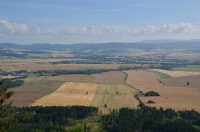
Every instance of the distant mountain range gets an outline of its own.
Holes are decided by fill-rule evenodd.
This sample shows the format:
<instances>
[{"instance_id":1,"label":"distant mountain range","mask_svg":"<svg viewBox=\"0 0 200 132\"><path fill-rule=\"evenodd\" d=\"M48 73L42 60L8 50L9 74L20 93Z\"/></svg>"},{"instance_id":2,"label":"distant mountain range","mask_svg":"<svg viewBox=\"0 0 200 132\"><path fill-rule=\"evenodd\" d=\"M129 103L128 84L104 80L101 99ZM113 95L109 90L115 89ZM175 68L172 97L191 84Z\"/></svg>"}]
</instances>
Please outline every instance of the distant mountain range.
<instances>
[{"instance_id":1,"label":"distant mountain range","mask_svg":"<svg viewBox=\"0 0 200 132\"><path fill-rule=\"evenodd\" d=\"M45 50L64 49L68 49L66 48L75 49L90 49L94 50L113 49L141 49L145 50L162 49L182 49L195 50L200 49L200 40L186 40L182 41L178 40L149 40L151 41L147 41L128 43L117 42L105 43L83 43L67 45L63 44L33 44L25 45L10 43L0 43L0 49L14 49L33 50Z\"/></svg>"}]
</instances>

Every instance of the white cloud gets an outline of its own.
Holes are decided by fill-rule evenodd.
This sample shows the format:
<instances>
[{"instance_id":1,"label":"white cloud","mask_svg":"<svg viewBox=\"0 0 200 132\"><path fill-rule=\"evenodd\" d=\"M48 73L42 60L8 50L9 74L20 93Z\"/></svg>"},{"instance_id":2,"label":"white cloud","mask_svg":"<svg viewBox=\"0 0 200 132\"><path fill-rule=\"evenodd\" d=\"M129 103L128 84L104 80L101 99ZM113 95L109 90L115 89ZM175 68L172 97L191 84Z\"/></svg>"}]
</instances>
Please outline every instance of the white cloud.
<instances>
[{"instance_id":1,"label":"white cloud","mask_svg":"<svg viewBox=\"0 0 200 132\"><path fill-rule=\"evenodd\" d=\"M18 23L14 23L4 20L0 20L0 37L1 41L17 40L20 41L20 40L27 41L31 43L43 41L41 42L63 42L63 43L67 42L71 43L72 42L100 42L105 41L103 42L112 41L135 41L147 39L156 39L169 38L173 39L176 37L187 39L200 36L200 25L197 25L189 23L166 24L160 25L152 25L141 27L130 27L114 25L99 26L93 25L89 26L69 27L64 27L61 29L46 28L37 26L31 26L26 24Z\"/></svg>"},{"instance_id":2,"label":"white cloud","mask_svg":"<svg viewBox=\"0 0 200 132\"><path fill-rule=\"evenodd\" d=\"M25 25L27 24L22 24L12 23L4 20L0 20L0 32L3 33L5 32L14 34L15 33L25 33L29 30L29 26Z\"/></svg>"},{"instance_id":3,"label":"white cloud","mask_svg":"<svg viewBox=\"0 0 200 132\"><path fill-rule=\"evenodd\" d=\"M182 23L178 24L173 24L163 25L161 28L163 32L176 33L196 33L200 32L200 26L198 25L193 25L190 23Z\"/></svg>"}]
</instances>

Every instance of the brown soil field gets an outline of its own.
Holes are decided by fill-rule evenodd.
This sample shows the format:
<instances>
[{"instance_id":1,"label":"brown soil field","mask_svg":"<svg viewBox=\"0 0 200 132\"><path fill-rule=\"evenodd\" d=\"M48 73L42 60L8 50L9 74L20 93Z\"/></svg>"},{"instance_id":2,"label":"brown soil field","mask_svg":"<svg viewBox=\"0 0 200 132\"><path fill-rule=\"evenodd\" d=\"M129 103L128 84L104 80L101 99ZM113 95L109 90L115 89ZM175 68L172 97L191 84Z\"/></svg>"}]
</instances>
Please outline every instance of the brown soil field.
<instances>
[{"instance_id":1,"label":"brown soil field","mask_svg":"<svg viewBox=\"0 0 200 132\"><path fill-rule=\"evenodd\" d=\"M198 111L200 111L200 102L199 104L200 97L200 93L199 89L191 87L180 86L176 86L172 84L165 85L165 84L159 82L158 80L160 79L159 75L156 74L151 72L145 71L126 71L127 75L128 73L128 78L126 81L126 83L144 92L150 91L151 90L156 91L160 93L160 96L158 97L141 97L142 100L145 104L148 100L152 100L156 102L156 104L148 104L146 105L166 108L173 108L176 110L189 110L194 109ZM175 78L170 78L173 79L177 79Z\"/></svg>"},{"instance_id":2,"label":"brown soil field","mask_svg":"<svg viewBox=\"0 0 200 132\"><path fill-rule=\"evenodd\" d=\"M91 83L95 81L94 80L93 76L89 75L78 74L74 75L73 74L71 75L66 75L54 76L40 77L38 77L44 80L48 80L57 81L57 80L67 82L86 82L90 83L91 81ZM39 78L37 77L32 77L35 78Z\"/></svg>"},{"instance_id":3,"label":"brown soil field","mask_svg":"<svg viewBox=\"0 0 200 132\"><path fill-rule=\"evenodd\" d=\"M28 61L30 62L17 62L1 63L0 65L0 69L3 71L8 71L6 72L12 71L25 70L29 71L38 70L70 70L76 70L93 69L110 69L117 68L121 66L129 67L142 66L139 64L61 64L53 65L48 63L40 64L36 63L38 62L34 62Z\"/></svg>"},{"instance_id":4,"label":"brown soil field","mask_svg":"<svg viewBox=\"0 0 200 132\"><path fill-rule=\"evenodd\" d=\"M187 76L200 75L200 72L188 71L172 71L166 70L156 69L152 69L152 71L160 72L166 74L167 74L172 77L180 77Z\"/></svg>"},{"instance_id":5,"label":"brown soil field","mask_svg":"<svg viewBox=\"0 0 200 132\"><path fill-rule=\"evenodd\" d=\"M130 108L136 108L138 104L138 102L134 97L134 95L136 91L132 88L126 85L122 84L98 84L97 89L97 91L95 96L93 100L91 105L94 106L98 107L102 113L109 113L111 109L112 110L115 109L119 109L123 107ZM104 106L106 105L107 107Z\"/></svg>"},{"instance_id":6,"label":"brown soil field","mask_svg":"<svg viewBox=\"0 0 200 132\"><path fill-rule=\"evenodd\" d=\"M95 95L97 88L97 84L93 83L82 83L72 82L68 82L62 85L62 86L52 93L37 100L31 105L34 106L66 106L77 105L90 106L93 99Z\"/></svg>"},{"instance_id":7,"label":"brown soil field","mask_svg":"<svg viewBox=\"0 0 200 132\"><path fill-rule=\"evenodd\" d=\"M159 76L156 74L150 72L144 71L138 71L133 70L129 71L125 71L128 75L128 77L126 81L126 83L144 92L146 92L153 89L157 88L161 86L162 85L158 83L157 79L159 79Z\"/></svg>"},{"instance_id":8,"label":"brown soil field","mask_svg":"<svg viewBox=\"0 0 200 132\"><path fill-rule=\"evenodd\" d=\"M46 80L39 78L35 78L31 77L24 80L25 82L22 86L11 89L15 92L14 96L9 100L13 100L13 105L16 106L29 106L38 99L49 94L53 92L64 83L64 81L58 80L50 80L46 79Z\"/></svg>"},{"instance_id":9,"label":"brown soil field","mask_svg":"<svg viewBox=\"0 0 200 132\"><path fill-rule=\"evenodd\" d=\"M200 90L200 75L196 75L192 76L188 76L182 77L171 78L161 79L162 82L167 86L183 87L188 88L196 88ZM189 82L189 86L187 86L187 82Z\"/></svg>"},{"instance_id":10,"label":"brown soil field","mask_svg":"<svg viewBox=\"0 0 200 132\"><path fill-rule=\"evenodd\" d=\"M119 83L124 84L124 81L126 77L126 74L120 71L113 71L109 72L106 72L98 74L92 74L93 79L94 77L94 82L97 83Z\"/></svg>"},{"instance_id":11,"label":"brown soil field","mask_svg":"<svg viewBox=\"0 0 200 132\"><path fill-rule=\"evenodd\" d=\"M122 72L118 71L113 71L109 72L106 72L97 74L87 75L82 74L70 75L51 76L43 77L29 77L30 81L32 78L36 78L44 80L51 80L55 81L57 80L69 82L80 82L97 83L119 83L124 84L124 79L126 78L126 74Z\"/></svg>"}]
</instances>

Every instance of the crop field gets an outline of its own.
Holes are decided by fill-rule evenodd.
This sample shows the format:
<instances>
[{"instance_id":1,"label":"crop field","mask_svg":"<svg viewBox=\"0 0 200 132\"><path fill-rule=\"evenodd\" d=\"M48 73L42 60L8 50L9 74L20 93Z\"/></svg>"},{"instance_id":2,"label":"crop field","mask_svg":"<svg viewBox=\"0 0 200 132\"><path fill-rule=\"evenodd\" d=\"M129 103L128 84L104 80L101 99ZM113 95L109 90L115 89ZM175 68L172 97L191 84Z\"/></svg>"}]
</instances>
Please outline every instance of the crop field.
<instances>
[{"instance_id":1,"label":"crop field","mask_svg":"<svg viewBox=\"0 0 200 132\"><path fill-rule=\"evenodd\" d=\"M132 88L126 85L122 84L98 84L97 89L96 95L95 96L93 100L91 105L94 106L98 107L102 113L108 113L111 111L109 110L118 109L123 107L130 108L137 108L138 102L134 97L134 95L136 91Z\"/></svg>"},{"instance_id":2,"label":"crop field","mask_svg":"<svg viewBox=\"0 0 200 132\"><path fill-rule=\"evenodd\" d=\"M186 65L188 66L174 68L172 69L179 71L195 71L200 72L200 65Z\"/></svg>"},{"instance_id":3,"label":"crop field","mask_svg":"<svg viewBox=\"0 0 200 132\"><path fill-rule=\"evenodd\" d=\"M171 78L161 79L161 80L166 86L170 86L183 87L192 88L196 88L200 90L200 83L199 78L200 80L200 75L196 75L192 76L187 76L181 77ZM189 82L189 85L187 85L187 82Z\"/></svg>"},{"instance_id":4,"label":"crop field","mask_svg":"<svg viewBox=\"0 0 200 132\"><path fill-rule=\"evenodd\" d=\"M72 75L74 74L70 75L64 75L56 76L40 77L33 77L31 78L36 78L51 80L55 81L57 80L69 82L80 82L97 83L119 83L123 84L126 77L126 74L120 71L110 71L112 72L107 72L96 74L86 75L80 74Z\"/></svg>"},{"instance_id":5,"label":"crop field","mask_svg":"<svg viewBox=\"0 0 200 132\"><path fill-rule=\"evenodd\" d=\"M21 86L12 89L16 92L12 99L14 101L14 105L19 106L42 105L46 106L50 105L51 106L55 105L57 106L78 105L95 106L99 108L101 113L108 113L113 109L118 109L123 107L136 108L138 104L138 100L135 99L134 95L140 90L146 92L152 90L160 93L160 97L140 97L143 102L147 105L152 106L167 108L173 108L177 110L186 110L194 109L200 111L200 84L199 79L200 75L196 75L191 72L182 72L181 70L180 76L178 71L167 71L176 73L171 74L169 78L162 77L159 73L163 74L167 74L166 70L153 71L143 70L131 70L127 71L116 71L106 72L98 74L84 75L71 75L49 76L42 76L40 77L34 76L24 79L25 83ZM152 100L156 102L155 104L149 104L145 103L149 100ZM186 83L189 82L189 85Z\"/></svg>"},{"instance_id":6,"label":"crop field","mask_svg":"<svg viewBox=\"0 0 200 132\"><path fill-rule=\"evenodd\" d=\"M93 79L94 77L94 82L99 83L119 83L123 84L126 77L126 74L120 71L112 71L110 72L106 72L98 74L92 74Z\"/></svg>"},{"instance_id":7,"label":"crop field","mask_svg":"<svg viewBox=\"0 0 200 132\"><path fill-rule=\"evenodd\" d=\"M156 80L159 79L159 75L157 75L157 74L146 71L137 71L131 70L133 71L124 71L128 74L128 78L126 79L126 83L144 92L146 92L152 89L154 89L160 86L161 84Z\"/></svg>"},{"instance_id":8,"label":"crop field","mask_svg":"<svg viewBox=\"0 0 200 132\"><path fill-rule=\"evenodd\" d=\"M151 70L154 71L166 74L172 77L180 77L187 76L200 75L200 72L188 71L172 71L166 70L156 69Z\"/></svg>"},{"instance_id":9,"label":"crop field","mask_svg":"<svg viewBox=\"0 0 200 132\"><path fill-rule=\"evenodd\" d=\"M200 111L200 105L199 101L200 97L200 93L199 89L198 84L192 84L197 86L180 86L182 85L177 86L176 82L173 82L173 83L166 79L166 83L164 78L162 80L158 74L146 71L125 71L128 75L128 80L127 78L126 83L144 92L146 92L152 90L158 92L159 92L160 96L158 97L141 97L142 100L145 104L148 100L152 100L156 102L155 104L146 104L146 105L166 108L173 108L176 110L189 110L194 109ZM171 80L178 78L167 78ZM184 79L181 80L185 83ZM196 79L198 78L197 76Z\"/></svg>"},{"instance_id":10,"label":"crop field","mask_svg":"<svg viewBox=\"0 0 200 132\"><path fill-rule=\"evenodd\" d=\"M37 100L31 105L34 106L68 106L77 105L90 106L93 99L95 95L97 88L97 84L93 83L80 83L72 82L68 82L62 85L62 86L52 93Z\"/></svg>"},{"instance_id":11,"label":"crop field","mask_svg":"<svg viewBox=\"0 0 200 132\"><path fill-rule=\"evenodd\" d=\"M3 71L9 72L12 71L25 70L29 71L44 70L77 70L94 69L112 69L119 68L121 66L127 67L131 67L142 66L139 64L59 64L53 65L48 62L56 62L56 61L56 59L50 59L42 62L41 60L35 60L31 59L33 60L22 60L24 61L17 60L19 61L12 60L0 63L0 69ZM60 61L60 59L57 60L58 61Z\"/></svg>"},{"instance_id":12,"label":"crop field","mask_svg":"<svg viewBox=\"0 0 200 132\"><path fill-rule=\"evenodd\" d=\"M15 94L11 100L14 100L14 105L19 106L41 105L46 106L64 106L75 105L94 106L98 106L102 113L109 113L110 110L117 109L124 107L133 108L137 108L138 102L134 97L136 90L129 86L125 84L126 74L120 71L114 71L112 72L107 72L98 74L86 75L72 75L50 76L43 76L39 77L35 76L24 79L25 83L22 86L14 88Z\"/></svg>"},{"instance_id":13,"label":"crop field","mask_svg":"<svg viewBox=\"0 0 200 132\"><path fill-rule=\"evenodd\" d=\"M92 76L88 75L64 75L60 76L55 76L41 77L37 77L35 76L24 79L24 83L22 86L11 89L15 91L15 92L14 96L10 99L13 100L15 100L14 101L13 105L20 106L27 106L31 105L34 101L53 92L63 84L66 82L93 82L93 80Z\"/></svg>"},{"instance_id":14,"label":"crop field","mask_svg":"<svg viewBox=\"0 0 200 132\"><path fill-rule=\"evenodd\" d=\"M118 109L124 107L132 108L136 108L138 103L136 99L134 98L135 90L128 86L123 84L105 84L87 83L69 82L64 83L62 86L52 93L37 100L32 104L30 105L35 106L69 106L76 105L91 106L95 106L99 108L102 113L108 113L111 111L109 110Z\"/></svg>"},{"instance_id":15,"label":"crop field","mask_svg":"<svg viewBox=\"0 0 200 132\"><path fill-rule=\"evenodd\" d=\"M132 108L132 107L136 107L137 101L134 97L134 93L135 91L130 87L126 85L124 85L124 81L126 77L126 74L120 71L115 71L111 72L107 72L98 74L86 75L71 75L49 76L34 76L24 79L25 83L21 86L19 87L13 88L16 93L15 94L12 98L13 101L14 99L14 105L19 106L28 106L32 104L35 105L39 105L38 100L48 97L52 98L53 93L57 92L56 93L57 96L60 88L63 89L63 87L70 87L62 94L66 94L66 97L62 95L65 98L70 97L68 96L72 97L72 100L77 100L75 99L81 97L76 94L77 91L80 91L80 95L84 94L83 98L89 97L85 95L87 89L89 84L91 89L97 89L97 92L93 92L94 96L95 95L94 99L92 99L92 103L82 103L86 101L81 102L82 98L76 102L74 102L70 100L65 104L63 102L63 105L93 105L97 106L97 105L102 108L102 105L100 106L101 103L107 103L108 107L103 109L102 111L107 113L109 109L120 108L124 106ZM105 96L102 96L102 100L97 99L101 96L98 94L101 93L105 93ZM122 102L119 101L123 99L127 99L126 103ZM111 105L112 101L115 100L115 105ZM53 104L57 103L50 100ZM113 100L108 100L108 98L112 99ZM72 89L73 87L75 91L73 91ZM83 88L83 91L79 90ZM40 103L40 106L44 104ZM46 103L45 105L49 104L51 103ZM88 90L88 94L92 92L89 92ZM58 103L57 105L62 105ZM66 84L70 84L71 85L66 85ZM84 87L86 87L85 89L84 91ZM60 100L57 102L61 102ZM101 101L104 100L105 101L104 102ZM64 85L61 87L59 86ZM71 92L68 91L72 90ZM107 102L105 102L106 99ZM90 98L91 100L91 95ZM134 104L133 106L131 105Z\"/></svg>"},{"instance_id":16,"label":"crop field","mask_svg":"<svg viewBox=\"0 0 200 132\"><path fill-rule=\"evenodd\" d=\"M38 77L30 77L23 80L26 82L22 85L23 86L17 87L12 89L15 93L13 97L11 97L11 100L14 100L13 105L18 106L29 106L36 100L53 92L65 82L63 81L58 79L56 80L51 80L45 79Z\"/></svg>"},{"instance_id":17,"label":"crop field","mask_svg":"<svg viewBox=\"0 0 200 132\"><path fill-rule=\"evenodd\" d=\"M166 78L171 78L171 76L165 73L154 70L150 69L146 69L144 70L139 70L142 71L146 71L154 73L160 76L160 78L163 78L161 79Z\"/></svg>"},{"instance_id":18,"label":"crop field","mask_svg":"<svg viewBox=\"0 0 200 132\"><path fill-rule=\"evenodd\" d=\"M41 79L45 79L55 81L60 80L58 81L71 82L86 82L90 83L94 82L94 79L92 75L86 75L80 74L72 75L74 74L70 75L66 75L52 76L44 77L40 77Z\"/></svg>"},{"instance_id":19,"label":"crop field","mask_svg":"<svg viewBox=\"0 0 200 132\"><path fill-rule=\"evenodd\" d=\"M98 107L101 111L103 113L109 113L110 110L114 109L118 109L123 107L136 108L138 103L138 102L134 97L136 90L124 84L124 81L126 77L126 74L122 72L116 71L112 72L107 72L98 74L86 75L69 75L54 77L44 77L48 80L51 80L56 81L59 77L59 80L64 81L66 81L66 83L62 85L62 86L52 93L41 98L35 101L32 105L42 105L47 106L52 105L60 105L64 106L69 105L85 105L94 106Z\"/></svg>"}]
</instances>

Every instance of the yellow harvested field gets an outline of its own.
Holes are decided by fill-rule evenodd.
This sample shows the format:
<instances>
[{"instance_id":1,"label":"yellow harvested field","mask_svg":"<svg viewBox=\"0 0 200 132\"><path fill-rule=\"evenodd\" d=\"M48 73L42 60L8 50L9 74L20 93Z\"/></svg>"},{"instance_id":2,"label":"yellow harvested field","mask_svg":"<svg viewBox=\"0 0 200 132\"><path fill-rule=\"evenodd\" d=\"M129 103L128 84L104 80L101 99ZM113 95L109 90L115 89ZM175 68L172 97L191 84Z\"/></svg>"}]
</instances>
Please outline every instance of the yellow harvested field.
<instances>
[{"instance_id":1,"label":"yellow harvested field","mask_svg":"<svg viewBox=\"0 0 200 132\"><path fill-rule=\"evenodd\" d=\"M102 84L90 83L70 82L66 82L56 90L52 93L41 98L37 100L33 103L30 105L35 106L70 106L75 105L90 106L94 106L98 107L101 111L103 113L109 113L110 111L111 110L115 109L119 109L123 107L133 108L137 108L138 102L134 97L134 96L137 91L131 87L127 85L121 84Z\"/></svg>"},{"instance_id":2,"label":"yellow harvested field","mask_svg":"<svg viewBox=\"0 0 200 132\"><path fill-rule=\"evenodd\" d=\"M160 72L166 74L167 74L172 77L180 77L187 76L200 75L200 72L186 71L172 71L166 70L156 69L152 69L152 71Z\"/></svg>"},{"instance_id":3,"label":"yellow harvested field","mask_svg":"<svg viewBox=\"0 0 200 132\"><path fill-rule=\"evenodd\" d=\"M120 71L113 71L109 72L106 72L98 74L92 74L93 79L94 77L94 82L99 83L119 83L124 84L124 81L126 77L126 74Z\"/></svg>"},{"instance_id":4,"label":"yellow harvested field","mask_svg":"<svg viewBox=\"0 0 200 132\"><path fill-rule=\"evenodd\" d=\"M146 104L146 105L166 108L173 108L176 110L189 110L194 109L198 111L200 111L200 101L199 103L200 97L200 93L199 88L187 87L186 86L182 87L175 86L171 85L166 85L162 83L160 83L159 79L161 78L156 73L145 71L126 71L127 75L128 73L128 78L126 81L126 83L144 92L146 92L152 90L158 92L159 92L160 96L158 97L141 97L142 100L145 104L148 100L152 100L156 102L155 104Z\"/></svg>"},{"instance_id":5,"label":"yellow harvested field","mask_svg":"<svg viewBox=\"0 0 200 132\"><path fill-rule=\"evenodd\" d=\"M98 107L102 113L109 113L111 109L112 110L115 109L119 109L123 107L130 108L137 108L138 102L134 97L136 90L126 85L122 84L98 84L97 89L96 95L95 96L93 100L91 105L94 106ZM105 106L106 104L106 108Z\"/></svg>"},{"instance_id":6,"label":"yellow harvested field","mask_svg":"<svg viewBox=\"0 0 200 132\"><path fill-rule=\"evenodd\" d=\"M35 101L32 105L33 106L66 106L77 105L90 106L93 99L95 95L97 88L97 84L93 83L80 83L72 82L68 82L64 84L54 92Z\"/></svg>"}]
</instances>

